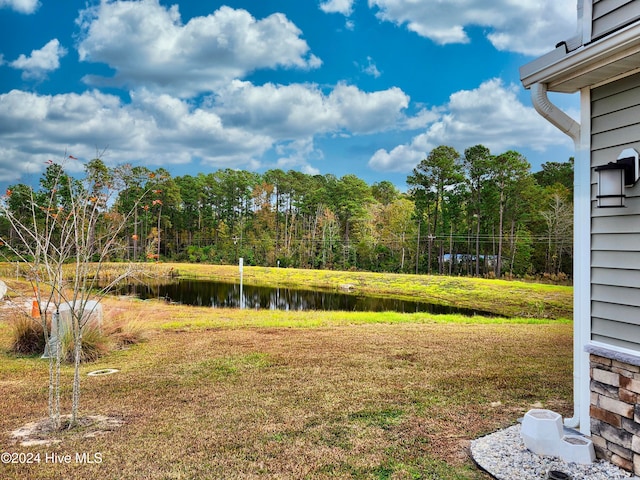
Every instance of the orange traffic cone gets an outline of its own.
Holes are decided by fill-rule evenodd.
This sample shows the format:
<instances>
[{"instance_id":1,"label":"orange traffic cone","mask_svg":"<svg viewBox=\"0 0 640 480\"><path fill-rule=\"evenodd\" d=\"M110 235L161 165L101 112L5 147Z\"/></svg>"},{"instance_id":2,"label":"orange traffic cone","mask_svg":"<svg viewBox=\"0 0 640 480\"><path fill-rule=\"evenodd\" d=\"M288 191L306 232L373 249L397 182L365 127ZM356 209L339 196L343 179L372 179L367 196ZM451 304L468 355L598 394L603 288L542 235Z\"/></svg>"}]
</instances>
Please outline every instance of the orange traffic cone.
<instances>
[{"instance_id":1,"label":"orange traffic cone","mask_svg":"<svg viewBox=\"0 0 640 480\"><path fill-rule=\"evenodd\" d=\"M40 318L40 311L37 300L34 299L32 303L32 309L31 314L32 318Z\"/></svg>"}]
</instances>

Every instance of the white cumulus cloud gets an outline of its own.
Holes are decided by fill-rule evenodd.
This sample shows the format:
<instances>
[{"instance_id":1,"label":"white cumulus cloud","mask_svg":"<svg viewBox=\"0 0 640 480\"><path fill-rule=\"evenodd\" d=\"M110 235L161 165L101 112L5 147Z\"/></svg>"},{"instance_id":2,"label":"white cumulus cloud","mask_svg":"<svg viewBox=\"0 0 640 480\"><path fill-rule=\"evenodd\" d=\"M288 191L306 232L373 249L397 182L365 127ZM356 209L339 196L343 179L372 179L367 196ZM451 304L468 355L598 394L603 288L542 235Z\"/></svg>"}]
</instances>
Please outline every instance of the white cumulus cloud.
<instances>
[{"instance_id":1,"label":"white cumulus cloud","mask_svg":"<svg viewBox=\"0 0 640 480\"><path fill-rule=\"evenodd\" d=\"M318 135L344 134L349 135L368 134L392 129L405 120L404 113L410 99L398 88L366 93L354 86L339 84L325 93L316 85L295 84L286 86L270 84L257 86L245 81L236 80L201 102L186 100L170 94L142 88L130 91L131 103L125 103L120 97L93 90L78 94L42 95L16 89L0 96L0 181L10 179L15 174L42 170L44 162L57 152L68 151L79 158L88 158L95 154L95 149L108 147L109 156L104 160L116 163L130 162L145 165L166 165L191 162L207 164L211 167L255 168L263 162L274 162L281 168L296 166L304 171L316 172L309 162L322 158L322 153L313 144ZM272 155L268 161L264 157L269 151Z\"/></svg>"},{"instance_id":2,"label":"white cumulus cloud","mask_svg":"<svg viewBox=\"0 0 640 480\"><path fill-rule=\"evenodd\" d=\"M298 27L279 12L259 20L246 11L223 6L212 14L193 18L183 25L177 4L167 9L156 0L118 1L103 0L100 4L82 11L78 20L82 33L78 46L79 57L83 61L106 63L116 71L115 78L86 77L85 82L95 85L112 84L134 88L140 86L181 96L190 96L203 92L212 91L219 85L257 70L281 68L314 69L321 65L321 60L312 54Z\"/></svg>"},{"instance_id":3,"label":"white cumulus cloud","mask_svg":"<svg viewBox=\"0 0 640 480\"><path fill-rule=\"evenodd\" d=\"M329 104L339 112L341 117L341 126L348 131L355 133L373 133L390 129L396 126L399 120L403 118L402 111L408 107L409 98L399 87L393 87L383 91L365 92L352 85L340 84L329 94Z\"/></svg>"},{"instance_id":4,"label":"white cumulus cloud","mask_svg":"<svg viewBox=\"0 0 640 480\"><path fill-rule=\"evenodd\" d=\"M570 146L571 142L568 138L537 114L533 108L523 105L517 98L518 87L514 85L504 85L501 79L492 79L483 83L476 89L457 92L451 95L447 104L437 109L425 113L425 118L431 120L425 131L417 135L408 143L396 146L390 150L380 149L369 159L369 166L377 170L408 172L434 148L440 145L449 145L461 151L468 147L478 144L483 144L493 152L500 153L509 149L530 148L534 150L543 151L552 146ZM437 118L432 118L437 112Z\"/></svg>"},{"instance_id":5,"label":"white cumulus cloud","mask_svg":"<svg viewBox=\"0 0 640 480\"><path fill-rule=\"evenodd\" d=\"M373 60L372 57L368 56L367 59L367 65L361 67L362 72L375 78L379 78L382 74Z\"/></svg>"},{"instance_id":6,"label":"white cumulus cloud","mask_svg":"<svg viewBox=\"0 0 640 480\"><path fill-rule=\"evenodd\" d=\"M439 44L469 43L467 29L474 26L483 28L488 39L498 50L522 53L528 55L538 55L554 49L555 44L574 35L577 16L576 0L460 0L452 1L430 0L368 0L369 6L377 11L376 15L383 20L406 26L410 30Z\"/></svg>"},{"instance_id":7,"label":"white cumulus cloud","mask_svg":"<svg viewBox=\"0 0 640 480\"><path fill-rule=\"evenodd\" d=\"M246 125L277 138L291 139L332 132L346 131L350 134L364 134L383 131L394 127L403 116L403 112L408 106L409 98L402 90L396 87L381 91L365 92L354 86L345 84L338 84L328 93L323 92L317 85L305 84L280 85L270 84L256 86L248 82L234 81L226 88L219 90L215 99L215 109L225 121L234 125Z\"/></svg>"},{"instance_id":8,"label":"white cumulus cloud","mask_svg":"<svg viewBox=\"0 0 640 480\"><path fill-rule=\"evenodd\" d=\"M320 170L310 165L309 159L322 159L322 153L315 148L313 138L309 137L279 145L276 149L278 157L273 167L285 170L296 168L300 169L304 173L312 175L320 174Z\"/></svg>"},{"instance_id":9,"label":"white cumulus cloud","mask_svg":"<svg viewBox=\"0 0 640 480\"><path fill-rule=\"evenodd\" d=\"M34 13L38 8L40 6L40 2L37 0L0 0L0 8L9 8L21 13L28 14Z\"/></svg>"},{"instance_id":10,"label":"white cumulus cloud","mask_svg":"<svg viewBox=\"0 0 640 480\"><path fill-rule=\"evenodd\" d=\"M76 94L43 95L17 90L0 95L0 171L9 170L16 177L25 172L36 172L43 169L43 162L66 150L78 158L92 158L96 148L108 148L108 157L104 159L115 164L129 162L145 165L166 165L199 161L219 167L243 167L272 147L273 139L255 132L238 127L226 127L218 115L205 109L193 106L184 101L165 94L155 94L144 90L132 94L132 103L124 104L119 97L92 91ZM0 178L6 181L12 178Z\"/></svg>"},{"instance_id":11,"label":"white cumulus cloud","mask_svg":"<svg viewBox=\"0 0 640 480\"><path fill-rule=\"evenodd\" d=\"M320 9L326 13L339 13L343 15L348 16L352 14L354 0L327 0L320 4Z\"/></svg>"},{"instance_id":12,"label":"white cumulus cloud","mask_svg":"<svg viewBox=\"0 0 640 480\"><path fill-rule=\"evenodd\" d=\"M38 50L33 50L29 56L22 54L15 60L9 64L12 67L23 71L22 76L23 79L42 79L50 72L57 70L60 66L60 58L64 57L67 53L66 49L60 45L58 39L52 39L45 46Z\"/></svg>"}]
</instances>

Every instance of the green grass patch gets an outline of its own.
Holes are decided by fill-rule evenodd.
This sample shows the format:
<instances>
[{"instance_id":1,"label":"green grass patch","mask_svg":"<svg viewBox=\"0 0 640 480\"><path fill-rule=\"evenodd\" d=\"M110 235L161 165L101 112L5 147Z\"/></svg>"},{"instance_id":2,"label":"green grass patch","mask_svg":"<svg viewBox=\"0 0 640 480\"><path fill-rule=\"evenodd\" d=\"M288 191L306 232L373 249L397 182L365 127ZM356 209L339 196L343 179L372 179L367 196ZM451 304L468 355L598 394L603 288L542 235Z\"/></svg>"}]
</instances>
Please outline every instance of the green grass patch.
<instances>
[{"instance_id":1,"label":"green grass patch","mask_svg":"<svg viewBox=\"0 0 640 480\"><path fill-rule=\"evenodd\" d=\"M312 328L353 325L380 324L422 324L497 325L517 324L528 325L567 324L573 322L569 319L555 319L523 317L510 318L500 317L467 316L454 314L438 315L423 313L375 312L310 312L262 311L257 315L255 311L227 310L221 310L218 315L203 317L194 314L194 308L184 312L175 312L173 320L160 323L160 328L164 330L199 330L217 328Z\"/></svg>"},{"instance_id":2,"label":"green grass patch","mask_svg":"<svg viewBox=\"0 0 640 480\"><path fill-rule=\"evenodd\" d=\"M206 379L221 380L237 376L245 370L266 368L270 366L271 362L268 355L261 353L255 352L244 355L208 359L184 365L178 372L181 376L190 377L194 380L202 380Z\"/></svg>"},{"instance_id":3,"label":"green grass patch","mask_svg":"<svg viewBox=\"0 0 640 480\"><path fill-rule=\"evenodd\" d=\"M363 410L353 413L348 416L348 420L359 422L369 426L375 426L387 430L392 426L397 425L405 414L403 410L391 408L378 410Z\"/></svg>"}]
</instances>

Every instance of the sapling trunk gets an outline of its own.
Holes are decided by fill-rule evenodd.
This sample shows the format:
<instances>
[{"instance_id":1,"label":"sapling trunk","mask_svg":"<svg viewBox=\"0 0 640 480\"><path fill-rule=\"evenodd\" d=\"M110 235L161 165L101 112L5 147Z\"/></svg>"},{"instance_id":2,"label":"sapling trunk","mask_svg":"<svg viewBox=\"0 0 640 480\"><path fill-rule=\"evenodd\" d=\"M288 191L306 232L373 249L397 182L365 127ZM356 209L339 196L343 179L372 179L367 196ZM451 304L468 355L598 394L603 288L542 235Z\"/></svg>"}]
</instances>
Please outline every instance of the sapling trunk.
<instances>
[{"instance_id":1,"label":"sapling trunk","mask_svg":"<svg viewBox=\"0 0 640 480\"><path fill-rule=\"evenodd\" d=\"M75 318L74 335L74 378L73 382L72 405L71 421L68 428L72 428L77 423L80 397L80 378L79 369L82 346L82 328L79 321ZM73 317L77 317L74 313Z\"/></svg>"},{"instance_id":2,"label":"sapling trunk","mask_svg":"<svg viewBox=\"0 0 640 480\"><path fill-rule=\"evenodd\" d=\"M55 350L56 350L55 357L55 374L54 389L55 393L54 410L54 425L56 429L61 429L61 412L60 397L61 363L61 358L62 354L61 349L61 333L59 312L57 308L54 314L55 322L56 333Z\"/></svg>"}]
</instances>

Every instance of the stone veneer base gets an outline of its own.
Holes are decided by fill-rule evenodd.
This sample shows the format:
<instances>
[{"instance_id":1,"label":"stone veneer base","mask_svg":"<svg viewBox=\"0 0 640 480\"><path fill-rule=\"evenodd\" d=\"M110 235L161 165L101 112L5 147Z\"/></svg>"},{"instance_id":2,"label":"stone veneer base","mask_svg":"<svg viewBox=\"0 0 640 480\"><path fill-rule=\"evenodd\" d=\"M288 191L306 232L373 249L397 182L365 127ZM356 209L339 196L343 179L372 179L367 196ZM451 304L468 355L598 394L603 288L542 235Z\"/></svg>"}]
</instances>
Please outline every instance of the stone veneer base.
<instances>
[{"instance_id":1,"label":"stone veneer base","mask_svg":"<svg viewBox=\"0 0 640 480\"><path fill-rule=\"evenodd\" d=\"M597 458L602 458L624 469L640 475L640 404L640 359L602 349L587 348L590 355L590 399L591 437Z\"/></svg>"}]
</instances>

